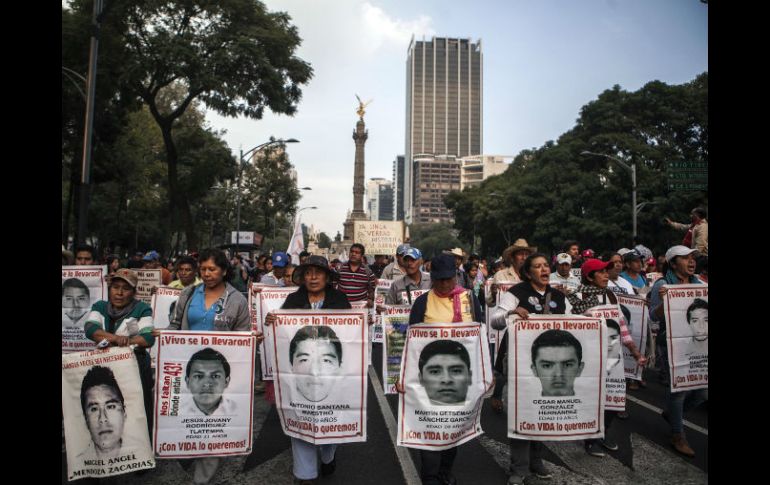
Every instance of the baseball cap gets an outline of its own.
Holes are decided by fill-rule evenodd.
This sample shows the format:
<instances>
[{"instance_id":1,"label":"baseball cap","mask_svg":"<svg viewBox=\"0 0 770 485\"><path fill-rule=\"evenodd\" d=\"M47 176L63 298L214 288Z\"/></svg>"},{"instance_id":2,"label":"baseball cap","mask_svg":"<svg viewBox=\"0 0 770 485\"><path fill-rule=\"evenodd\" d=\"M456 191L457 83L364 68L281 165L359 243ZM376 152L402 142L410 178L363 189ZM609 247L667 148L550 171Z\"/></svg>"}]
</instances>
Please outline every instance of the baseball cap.
<instances>
[{"instance_id":1,"label":"baseball cap","mask_svg":"<svg viewBox=\"0 0 770 485\"><path fill-rule=\"evenodd\" d=\"M557 255L557 264L566 264L564 263L570 264L572 263L572 259L570 255L566 253L561 253Z\"/></svg>"},{"instance_id":2,"label":"baseball cap","mask_svg":"<svg viewBox=\"0 0 770 485\"><path fill-rule=\"evenodd\" d=\"M622 256L623 256L633 250L630 249L628 248L623 247L625 248L618 249L617 253Z\"/></svg>"},{"instance_id":3,"label":"baseball cap","mask_svg":"<svg viewBox=\"0 0 770 485\"><path fill-rule=\"evenodd\" d=\"M605 262L598 259L590 258L583 263L581 267L581 275L589 275L593 272L605 269L614 264L611 261Z\"/></svg>"},{"instance_id":4,"label":"baseball cap","mask_svg":"<svg viewBox=\"0 0 770 485\"><path fill-rule=\"evenodd\" d=\"M625 262L629 262L635 260L642 260L641 255L638 251L634 249L629 251L623 255L623 261Z\"/></svg>"},{"instance_id":5,"label":"baseball cap","mask_svg":"<svg viewBox=\"0 0 770 485\"><path fill-rule=\"evenodd\" d=\"M431 259L431 270L430 275L432 280L447 279L456 275L455 257L450 254L441 254Z\"/></svg>"},{"instance_id":6,"label":"baseball cap","mask_svg":"<svg viewBox=\"0 0 770 485\"><path fill-rule=\"evenodd\" d=\"M117 279L121 279L125 281L134 289L135 289L138 283L138 275L133 271L129 269L125 268L121 268L116 271L111 277L112 280Z\"/></svg>"},{"instance_id":7,"label":"baseball cap","mask_svg":"<svg viewBox=\"0 0 770 485\"><path fill-rule=\"evenodd\" d=\"M407 250L411 247L409 244L402 244L398 246L396 253L397 255L401 255L401 256L405 255Z\"/></svg>"},{"instance_id":8,"label":"baseball cap","mask_svg":"<svg viewBox=\"0 0 770 485\"><path fill-rule=\"evenodd\" d=\"M146 261L151 261L158 260L160 257L156 250L151 250L144 255L143 260Z\"/></svg>"},{"instance_id":9,"label":"baseball cap","mask_svg":"<svg viewBox=\"0 0 770 485\"><path fill-rule=\"evenodd\" d=\"M651 257L647 259L646 262L647 265L654 265L657 263L655 258Z\"/></svg>"},{"instance_id":10,"label":"baseball cap","mask_svg":"<svg viewBox=\"0 0 770 485\"><path fill-rule=\"evenodd\" d=\"M286 266L289 261L289 256L284 252L279 251L272 254L272 262L274 267L282 268Z\"/></svg>"},{"instance_id":11,"label":"baseball cap","mask_svg":"<svg viewBox=\"0 0 770 485\"><path fill-rule=\"evenodd\" d=\"M587 249L582 252L582 257L585 258L593 258L595 254L593 250L591 249Z\"/></svg>"},{"instance_id":12,"label":"baseball cap","mask_svg":"<svg viewBox=\"0 0 770 485\"><path fill-rule=\"evenodd\" d=\"M421 259L422 255L418 248L411 247L404 253L403 258L409 257L413 258L415 260Z\"/></svg>"},{"instance_id":13,"label":"baseball cap","mask_svg":"<svg viewBox=\"0 0 770 485\"><path fill-rule=\"evenodd\" d=\"M696 249L692 249L682 245L678 245L670 248L666 251L665 256L667 262L671 263L674 257L681 256L686 256L692 253L697 251Z\"/></svg>"}]
</instances>

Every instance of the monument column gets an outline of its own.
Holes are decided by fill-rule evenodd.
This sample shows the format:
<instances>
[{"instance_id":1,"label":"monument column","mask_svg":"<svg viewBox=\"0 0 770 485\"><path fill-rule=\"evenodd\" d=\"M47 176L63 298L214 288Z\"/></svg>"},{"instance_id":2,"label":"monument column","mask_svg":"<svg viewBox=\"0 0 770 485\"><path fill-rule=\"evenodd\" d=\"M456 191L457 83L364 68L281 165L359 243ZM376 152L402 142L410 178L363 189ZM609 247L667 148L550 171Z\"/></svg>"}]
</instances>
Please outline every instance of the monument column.
<instances>
[{"instance_id":1,"label":"monument column","mask_svg":"<svg viewBox=\"0 0 770 485\"><path fill-rule=\"evenodd\" d=\"M364 185L365 171L365 157L364 148L368 135L363 118L365 111L364 109L371 101L364 103L359 98L359 107L357 111L359 118L352 136L355 144L354 178L353 193L354 198L353 209L344 224L344 232L343 241L352 245L354 220L369 220L363 207L365 189Z\"/></svg>"}]
</instances>

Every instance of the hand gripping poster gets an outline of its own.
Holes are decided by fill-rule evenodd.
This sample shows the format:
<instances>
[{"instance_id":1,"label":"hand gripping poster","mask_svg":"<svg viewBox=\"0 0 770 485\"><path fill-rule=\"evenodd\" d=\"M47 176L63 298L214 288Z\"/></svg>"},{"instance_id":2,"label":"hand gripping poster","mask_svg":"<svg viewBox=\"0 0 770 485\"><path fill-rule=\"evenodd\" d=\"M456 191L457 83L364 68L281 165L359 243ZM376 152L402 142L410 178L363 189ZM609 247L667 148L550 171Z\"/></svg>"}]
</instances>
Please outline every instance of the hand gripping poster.
<instances>
[{"instance_id":1,"label":"hand gripping poster","mask_svg":"<svg viewBox=\"0 0 770 485\"><path fill-rule=\"evenodd\" d=\"M136 358L132 350L126 347L114 347L108 349L62 354L62 404L67 460L67 475L69 481L87 477L107 477L155 467L155 463L149 437L141 384Z\"/></svg>"},{"instance_id":2,"label":"hand gripping poster","mask_svg":"<svg viewBox=\"0 0 770 485\"><path fill-rule=\"evenodd\" d=\"M400 381L404 384L405 394L399 394L398 445L413 448L428 450L442 450L452 448L483 434L480 421L483 399L493 391L493 378L485 327L479 323L423 323L409 326L402 360Z\"/></svg>"},{"instance_id":3,"label":"hand gripping poster","mask_svg":"<svg viewBox=\"0 0 770 485\"><path fill-rule=\"evenodd\" d=\"M666 323L666 334L670 372L671 392L678 392L695 389L708 388L708 285L698 284L696 285L664 285L668 290L664 299L664 311Z\"/></svg>"},{"instance_id":4,"label":"hand gripping poster","mask_svg":"<svg viewBox=\"0 0 770 485\"><path fill-rule=\"evenodd\" d=\"M107 266L62 266L62 352L75 352L94 349L95 343L86 337L84 331L84 325L93 304L100 300L107 300L107 286L105 280Z\"/></svg>"},{"instance_id":5,"label":"hand gripping poster","mask_svg":"<svg viewBox=\"0 0 770 485\"><path fill-rule=\"evenodd\" d=\"M625 411L626 387L625 373L623 362L623 355L621 349L625 348L621 342L621 333L620 326L621 318L625 318L622 313L619 305L601 305L589 309L585 315L604 320L606 327L607 353L605 363L606 374L605 393L605 410L620 411Z\"/></svg>"},{"instance_id":6,"label":"hand gripping poster","mask_svg":"<svg viewBox=\"0 0 770 485\"><path fill-rule=\"evenodd\" d=\"M607 347L606 342L606 327L601 319L581 316L565 316L532 315L526 320L511 316L508 320L509 343L508 408L508 436L512 438L541 441L565 441L602 437L604 432L604 401Z\"/></svg>"},{"instance_id":7,"label":"hand gripping poster","mask_svg":"<svg viewBox=\"0 0 770 485\"><path fill-rule=\"evenodd\" d=\"M284 287L255 285L256 293L253 290L250 295L252 303L252 328L263 333L264 339L260 346L260 357L262 373L262 380L274 380L274 371L273 367L275 350L272 336L273 332L273 328L264 324L264 320L267 314L279 309L285 301L288 295L297 291L298 287Z\"/></svg>"},{"instance_id":8,"label":"hand gripping poster","mask_svg":"<svg viewBox=\"0 0 770 485\"><path fill-rule=\"evenodd\" d=\"M395 383L400 375L403 350L406 339L406 332L408 325L411 305L384 305L385 310L382 315L383 327L385 333L383 341L383 354L382 370L384 390L385 394L396 394Z\"/></svg>"},{"instance_id":9,"label":"hand gripping poster","mask_svg":"<svg viewBox=\"0 0 770 485\"><path fill-rule=\"evenodd\" d=\"M153 328L161 330L166 329L173 318L176 308L176 303L182 290L165 286L160 286L152 297L152 308ZM158 345L154 345L150 348L151 364L152 369L156 367L157 359Z\"/></svg>"},{"instance_id":10,"label":"hand gripping poster","mask_svg":"<svg viewBox=\"0 0 770 485\"><path fill-rule=\"evenodd\" d=\"M627 322L628 329L635 344L641 353L645 356L647 345L648 323L648 304L645 298L631 295L616 294L621 309ZM641 381L644 367L639 365L627 347L622 346L624 362L624 370L626 378Z\"/></svg>"},{"instance_id":11,"label":"hand gripping poster","mask_svg":"<svg viewBox=\"0 0 770 485\"><path fill-rule=\"evenodd\" d=\"M136 289L136 298L150 305L152 304L152 296L151 291L153 286L158 287L162 286L162 275L161 269L134 269L138 277L138 283Z\"/></svg>"},{"instance_id":12,"label":"hand gripping poster","mask_svg":"<svg viewBox=\"0 0 770 485\"><path fill-rule=\"evenodd\" d=\"M157 341L159 347L155 391L154 445L156 456L164 458L188 458L250 454L252 446L253 387L254 383L256 339L248 332L163 331Z\"/></svg>"},{"instance_id":13,"label":"hand gripping poster","mask_svg":"<svg viewBox=\"0 0 770 485\"><path fill-rule=\"evenodd\" d=\"M277 316L273 336L276 351L274 366L275 371L276 405L285 434L313 444L328 444L366 441L367 360L368 336L367 314L356 310L278 310L273 313Z\"/></svg>"}]
</instances>

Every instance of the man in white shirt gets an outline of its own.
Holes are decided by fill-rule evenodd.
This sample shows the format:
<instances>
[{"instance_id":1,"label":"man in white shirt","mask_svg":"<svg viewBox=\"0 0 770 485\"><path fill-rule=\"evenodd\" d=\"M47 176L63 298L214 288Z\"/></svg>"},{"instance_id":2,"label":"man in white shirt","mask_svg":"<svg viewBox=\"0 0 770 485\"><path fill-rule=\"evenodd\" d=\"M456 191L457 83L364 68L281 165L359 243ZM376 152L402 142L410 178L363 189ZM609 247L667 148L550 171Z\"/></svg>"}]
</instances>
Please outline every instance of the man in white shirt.
<instances>
[{"instance_id":1,"label":"man in white shirt","mask_svg":"<svg viewBox=\"0 0 770 485\"><path fill-rule=\"evenodd\" d=\"M550 285L557 289L563 289L565 293L574 293L580 285L580 278L573 275L571 271L572 265L572 259L570 255L566 253L560 253L557 257L557 262L556 271L550 274Z\"/></svg>"}]
</instances>

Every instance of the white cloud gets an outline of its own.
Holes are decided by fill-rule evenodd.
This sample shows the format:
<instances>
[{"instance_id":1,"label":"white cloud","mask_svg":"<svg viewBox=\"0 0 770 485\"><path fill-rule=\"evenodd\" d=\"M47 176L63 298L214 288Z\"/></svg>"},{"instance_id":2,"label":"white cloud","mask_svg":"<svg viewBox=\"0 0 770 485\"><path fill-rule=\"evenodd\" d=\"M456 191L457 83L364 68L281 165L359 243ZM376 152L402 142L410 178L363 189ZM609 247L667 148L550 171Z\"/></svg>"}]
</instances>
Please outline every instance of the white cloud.
<instances>
[{"instance_id":1,"label":"white cloud","mask_svg":"<svg viewBox=\"0 0 770 485\"><path fill-rule=\"evenodd\" d=\"M412 35L416 37L436 35L432 25L432 18L421 14L416 20L405 20L393 18L378 7L367 2L362 5L361 10L364 31L371 40L366 44L372 52L385 43L402 46L407 45Z\"/></svg>"}]
</instances>

